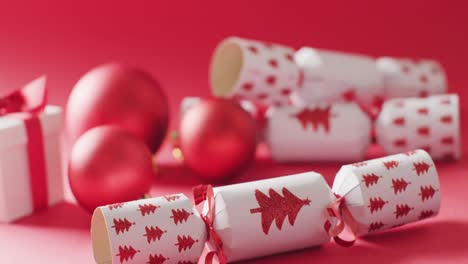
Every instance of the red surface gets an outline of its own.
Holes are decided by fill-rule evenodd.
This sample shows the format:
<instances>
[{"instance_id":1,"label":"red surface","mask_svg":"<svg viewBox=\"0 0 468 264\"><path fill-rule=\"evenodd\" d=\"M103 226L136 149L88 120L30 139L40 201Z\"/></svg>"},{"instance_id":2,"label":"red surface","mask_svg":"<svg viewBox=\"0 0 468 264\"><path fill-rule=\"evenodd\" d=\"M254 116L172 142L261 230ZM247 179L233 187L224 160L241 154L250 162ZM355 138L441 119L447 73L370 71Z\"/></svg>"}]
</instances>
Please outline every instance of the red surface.
<instances>
[{"instance_id":1,"label":"red surface","mask_svg":"<svg viewBox=\"0 0 468 264\"><path fill-rule=\"evenodd\" d=\"M92 67L108 61L120 61L143 67L151 72L160 80L170 99L173 125L176 124L178 104L183 96L194 95L209 96L207 72L210 55L216 43L226 36L235 35L283 43L298 47L305 45L380 55L428 57L440 60L448 72L451 91L461 93L462 115L466 115L468 76L467 72L468 50L468 18L466 1L389 1L385 4L369 0L365 1L223 1L215 1L203 5L198 1L165 1L164 6L156 1L135 2L97 1L37 1L29 3L10 1L0 4L0 93L6 92L23 84L46 72L49 78L51 103L64 105L68 94L80 76ZM248 263L307 263L311 262L344 263L463 263L468 261L468 211L465 204L468 186L465 174L467 167L466 146L464 146L465 158L459 162L438 164L443 193L441 213L438 217L369 238L361 240L352 248L341 248L331 243L318 248L256 260ZM37 263L58 264L93 263L91 246L88 233L90 217L81 209L69 202L11 225L0 225L0 263ZM277 165L261 157L238 181L251 180L313 170L321 172L330 184L339 164ZM152 195L168 194L183 191L188 192L191 186L200 182L184 168L170 167L167 163L168 151L162 151L160 159L165 160L160 179L155 184ZM468 136L465 122L464 137Z\"/></svg>"}]
</instances>

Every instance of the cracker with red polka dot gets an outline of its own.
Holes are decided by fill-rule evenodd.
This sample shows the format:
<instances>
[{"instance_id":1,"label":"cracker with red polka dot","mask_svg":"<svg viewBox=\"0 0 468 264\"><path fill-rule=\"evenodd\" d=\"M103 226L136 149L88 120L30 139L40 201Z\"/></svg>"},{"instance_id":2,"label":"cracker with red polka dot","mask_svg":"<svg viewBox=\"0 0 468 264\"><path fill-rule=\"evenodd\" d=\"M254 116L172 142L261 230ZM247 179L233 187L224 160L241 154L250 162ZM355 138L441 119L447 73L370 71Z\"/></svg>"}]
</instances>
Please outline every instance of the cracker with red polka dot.
<instances>
[{"instance_id":1,"label":"cracker with red polka dot","mask_svg":"<svg viewBox=\"0 0 468 264\"><path fill-rule=\"evenodd\" d=\"M437 95L424 98L402 98L389 100L384 104L381 112L376 121L375 128L377 141L389 155L419 148L423 149L430 153L433 159L459 159L461 154L459 111L459 102L458 95L452 94L445 95Z\"/></svg>"},{"instance_id":2,"label":"cracker with red polka dot","mask_svg":"<svg viewBox=\"0 0 468 264\"><path fill-rule=\"evenodd\" d=\"M244 39L236 37L230 37L221 42L216 49L213 56L211 66L211 87L214 95L221 97L232 97L252 100L264 105L284 106L290 104L290 95L301 86L302 79L300 69L295 63L293 57L294 53L294 49L286 46L266 42Z\"/></svg>"},{"instance_id":3,"label":"cracker with red polka dot","mask_svg":"<svg viewBox=\"0 0 468 264\"><path fill-rule=\"evenodd\" d=\"M382 57L377 60L377 69L382 73L384 80L384 84L385 98L412 97L426 97L432 95L445 93L447 90L447 80L446 75L440 63L434 60L424 59L414 60L416 59L404 59L388 57Z\"/></svg>"}]
</instances>

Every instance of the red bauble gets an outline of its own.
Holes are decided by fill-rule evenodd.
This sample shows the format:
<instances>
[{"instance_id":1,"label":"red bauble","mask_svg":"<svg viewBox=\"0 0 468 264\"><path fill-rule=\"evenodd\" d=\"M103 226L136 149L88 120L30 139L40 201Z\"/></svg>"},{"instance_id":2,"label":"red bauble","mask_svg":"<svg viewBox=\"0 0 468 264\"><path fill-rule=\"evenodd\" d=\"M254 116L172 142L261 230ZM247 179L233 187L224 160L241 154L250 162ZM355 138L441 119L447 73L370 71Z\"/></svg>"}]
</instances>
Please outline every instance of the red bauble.
<instances>
[{"instance_id":1,"label":"red bauble","mask_svg":"<svg viewBox=\"0 0 468 264\"><path fill-rule=\"evenodd\" d=\"M256 147L256 125L250 114L243 110L238 103L230 100L222 99L215 99L211 100L205 100L190 108L184 115L181 121L179 133L180 139L180 147L183 153L184 161L189 167L203 178L212 181L217 181L231 177L241 172L253 159Z\"/></svg>"},{"instance_id":2,"label":"red bauble","mask_svg":"<svg viewBox=\"0 0 468 264\"><path fill-rule=\"evenodd\" d=\"M129 201L141 198L150 188L154 176L152 162L152 156L150 151L143 141L136 137L132 134L117 127L107 126L102 126L91 129L78 139L71 152L68 167L68 174L72 191L81 206L91 212L99 206Z\"/></svg>"},{"instance_id":3,"label":"red bauble","mask_svg":"<svg viewBox=\"0 0 468 264\"><path fill-rule=\"evenodd\" d=\"M71 143L75 141L78 137L91 128L102 125L113 125L118 126L133 133L145 141L153 153L159 148L166 134L168 123L168 103L159 83L153 79L151 75L141 70L117 64L106 64L93 69L81 78L74 88L68 100L66 118L66 127Z\"/></svg>"}]
</instances>

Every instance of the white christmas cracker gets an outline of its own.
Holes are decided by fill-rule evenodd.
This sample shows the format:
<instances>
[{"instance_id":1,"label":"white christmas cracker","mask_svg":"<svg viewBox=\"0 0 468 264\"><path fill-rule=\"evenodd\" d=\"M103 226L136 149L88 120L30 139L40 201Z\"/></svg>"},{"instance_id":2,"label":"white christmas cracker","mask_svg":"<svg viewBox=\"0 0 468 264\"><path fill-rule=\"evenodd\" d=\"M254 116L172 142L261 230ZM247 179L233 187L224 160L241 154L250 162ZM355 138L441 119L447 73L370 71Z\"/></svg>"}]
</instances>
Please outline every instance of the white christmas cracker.
<instances>
[{"instance_id":1,"label":"white christmas cracker","mask_svg":"<svg viewBox=\"0 0 468 264\"><path fill-rule=\"evenodd\" d=\"M216 49L212 58L210 75L212 92L215 96L222 97L237 97L251 100L255 100L267 105L287 105L290 101L290 95L302 85L302 75L300 70L294 61L294 50L290 47L258 41L243 39L236 37L230 37L221 42Z\"/></svg>"},{"instance_id":2,"label":"white christmas cracker","mask_svg":"<svg viewBox=\"0 0 468 264\"><path fill-rule=\"evenodd\" d=\"M356 222L355 230L356 235L363 235L413 222L436 215L439 211L441 198L439 181L436 168L429 154L421 149L405 153L343 166L337 174L332 188L333 192L345 198L345 205L349 210L354 220L344 219L348 224Z\"/></svg>"},{"instance_id":3,"label":"white christmas cracker","mask_svg":"<svg viewBox=\"0 0 468 264\"><path fill-rule=\"evenodd\" d=\"M224 254L227 262L232 262L264 256L294 250L301 249L326 243L330 238L323 228L323 223L329 219L325 209L334 198L329 187L320 174L310 172L294 175L215 188L214 189L214 200L215 204L213 228L222 242Z\"/></svg>"},{"instance_id":4,"label":"white christmas cracker","mask_svg":"<svg viewBox=\"0 0 468 264\"><path fill-rule=\"evenodd\" d=\"M385 103L379 116L376 122L375 128L377 141L389 155L419 148L424 149L429 152L434 159L459 159L461 155L459 104L458 96L453 94L439 95L426 98L414 98L396 99L390 100Z\"/></svg>"},{"instance_id":5,"label":"white christmas cracker","mask_svg":"<svg viewBox=\"0 0 468 264\"><path fill-rule=\"evenodd\" d=\"M442 94L446 92L447 88L447 80L446 75L440 63L436 61L426 59L420 60L404 59L388 57L382 57L377 60L377 69L382 73L384 80L384 84L385 98L410 97L425 97L429 95Z\"/></svg>"},{"instance_id":6,"label":"white christmas cracker","mask_svg":"<svg viewBox=\"0 0 468 264\"><path fill-rule=\"evenodd\" d=\"M92 220L91 233L96 263L106 264L111 263L140 264L145 263L196 263L203 250L206 237L206 231L205 224L189 199L182 194L167 196L111 205L100 207L95 210Z\"/></svg>"},{"instance_id":7,"label":"white christmas cracker","mask_svg":"<svg viewBox=\"0 0 468 264\"><path fill-rule=\"evenodd\" d=\"M311 104L306 107L296 106L292 106L272 109L268 115L268 119L266 131L266 140L271 152L272 158L277 161L338 161L361 160L365 155L371 140L370 136L370 132L372 124L369 118L360 108L356 103L335 103L333 104Z\"/></svg>"},{"instance_id":8,"label":"white christmas cracker","mask_svg":"<svg viewBox=\"0 0 468 264\"><path fill-rule=\"evenodd\" d=\"M293 97L295 102L302 104L321 102L352 101L357 101L368 107L378 106L383 100L384 87L382 74L377 70L375 59L364 55L319 49L307 47L303 47L295 53L295 60L304 73L304 83L302 88L297 90Z\"/></svg>"}]
</instances>

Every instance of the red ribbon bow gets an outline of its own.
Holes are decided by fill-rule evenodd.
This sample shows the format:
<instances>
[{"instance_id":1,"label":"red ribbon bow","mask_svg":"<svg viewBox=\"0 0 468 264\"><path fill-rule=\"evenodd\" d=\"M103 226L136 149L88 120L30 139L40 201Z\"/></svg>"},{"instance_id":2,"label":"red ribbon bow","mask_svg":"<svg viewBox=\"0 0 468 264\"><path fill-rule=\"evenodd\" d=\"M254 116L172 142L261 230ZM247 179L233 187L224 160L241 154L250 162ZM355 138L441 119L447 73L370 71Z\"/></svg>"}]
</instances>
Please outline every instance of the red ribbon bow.
<instances>
[{"instance_id":1,"label":"red ribbon bow","mask_svg":"<svg viewBox=\"0 0 468 264\"><path fill-rule=\"evenodd\" d=\"M208 241L210 237L213 242L215 247L215 251L211 251L205 256L204 263L207 264L212 264L214 261L214 257L217 256L220 264L227 264L227 259L224 253L223 243L221 239L215 230L213 225L215 218L215 205L213 187L210 185L200 185L193 188L193 193L195 201L197 205L206 200L208 204L208 209L207 213L203 218L208 230Z\"/></svg>"},{"instance_id":2,"label":"red ribbon bow","mask_svg":"<svg viewBox=\"0 0 468 264\"><path fill-rule=\"evenodd\" d=\"M45 83L45 76L37 79L20 89L0 98L0 116L15 114L21 114L13 116L22 118L24 122L28 139L27 148L29 167L32 197L34 212L47 207L48 203L47 176L45 164L43 136L42 129L38 114L42 112L46 105L46 101L47 93Z\"/></svg>"},{"instance_id":3,"label":"red ribbon bow","mask_svg":"<svg viewBox=\"0 0 468 264\"><path fill-rule=\"evenodd\" d=\"M335 194L337 199L328 206L327 209L329 216L338 220L334 226L328 219L324 224L324 228L331 238L332 236L334 240L337 244L346 247L350 247L355 243L357 235L357 222L353 217L350 211L346 205L346 201L345 198L339 195ZM344 231L346 226L348 226L354 238L350 240L346 240L340 237L340 234Z\"/></svg>"}]
</instances>

